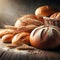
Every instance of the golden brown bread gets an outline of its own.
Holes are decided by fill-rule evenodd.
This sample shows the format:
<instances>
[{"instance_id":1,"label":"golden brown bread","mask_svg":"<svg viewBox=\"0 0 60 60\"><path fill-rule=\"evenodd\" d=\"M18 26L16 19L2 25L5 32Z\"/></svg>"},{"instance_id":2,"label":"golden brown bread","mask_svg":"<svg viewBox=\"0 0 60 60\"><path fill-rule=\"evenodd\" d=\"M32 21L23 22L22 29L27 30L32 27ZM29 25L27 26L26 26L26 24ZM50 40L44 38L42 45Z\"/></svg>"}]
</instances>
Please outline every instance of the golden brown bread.
<instances>
[{"instance_id":1,"label":"golden brown bread","mask_svg":"<svg viewBox=\"0 0 60 60\"><path fill-rule=\"evenodd\" d=\"M30 37L30 41L31 45L37 48L46 49L51 49L55 48L60 45L60 32L58 28L54 26L41 26L39 27L34 29L31 33Z\"/></svg>"},{"instance_id":2,"label":"golden brown bread","mask_svg":"<svg viewBox=\"0 0 60 60\"><path fill-rule=\"evenodd\" d=\"M12 42L12 44L21 45L22 43L29 44L30 42L30 33L26 32L22 32L17 34L13 37Z\"/></svg>"},{"instance_id":3,"label":"golden brown bread","mask_svg":"<svg viewBox=\"0 0 60 60\"><path fill-rule=\"evenodd\" d=\"M33 25L39 26L43 24L43 23L37 20L29 18L25 18L27 19L18 19L15 24L15 27L19 27L18 28L22 26Z\"/></svg>"},{"instance_id":4,"label":"golden brown bread","mask_svg":"<svg viewBox=\"0 0 60 60\"><path fill-rule=\"evenodd\" d=\"M25 18L37 19L37 17L33 14L28 14L24 15L18 19L27 19Z\"/></svg>"},{"instance_id":5,"label":"golden brown bread","mask_svg":"<svg viewBox=\"0 0 60 60\"><path fill-rule=\"evenodd\" d=\"M0 37L1 37L7 34L16 34L18 32L14 29L1 29L0 32Z\"/></svg>"},{"instance_id":6,"label":"golden brown bread","mask_svg":"<svg viewBox=\"0 0 60 60\"><path fill-rule=\"evenodd\" d=\"M60 12L57 12L53 14L49 17L55 19L55 22L54 20L53 25L58 26L60 29Z\"/></svg>"},{"instance_id":7,"label":"golden brown bread","mask_svg":"<svg viewBox=\"0 0 60 60\"><path fill-rule=\"evenodd\" d=\"M7 34L2 37L2 42L7 43L11 43L12 39L14 35L12 34Z\"/></svg>"},{"instance_id":8,"label":"golden brown bread","mask_svg":"<svg viewBox=\"0 0 60 60\"><path fill-rule=\"evenodd\" d=\"M41 17L45 16L49 16L55 12L55 10L50 6L46 5L44 6L38 7L35 12L35 14L38 18Z\"/></svg>"},{"instance_id":9,"label":"golden brown bread","mask_svg":"<svg viewBox=\"0 0 60 60\"><path fill-rule=\"evenodd\" d=\"M41 17L38 19L36 15L32 14L28 14L23 16L19 19L25 19L29 18L41 21L43 24L44 22L42 21L44 21L42 17Z\"/></svg>"},{"instance_id":10,"label":"golden brown bread","mask_svg":"<svg viewBox=\"0 0 60 60\"><path fill-rule=\"evenodd\" d=\"M59 19L60 19L60 12L56 12L50 16L50 18Z\"/></svg>"},{"instance_id":11,"label":"golden brown bread","mask_svg":"<svg viewBox=\"0 0 60 60\"><path fill-rule=\"evenodd\" d=\"M36 25L32 25L22 26L19 28L12 26L7 25L7 26L4 27L7 29L1 29L0 32L0 38L5 35L8 34L13 34L14 35L18 33L25 32L31 32L34 28L38 27Z\"/></svg>"}]
</instances>

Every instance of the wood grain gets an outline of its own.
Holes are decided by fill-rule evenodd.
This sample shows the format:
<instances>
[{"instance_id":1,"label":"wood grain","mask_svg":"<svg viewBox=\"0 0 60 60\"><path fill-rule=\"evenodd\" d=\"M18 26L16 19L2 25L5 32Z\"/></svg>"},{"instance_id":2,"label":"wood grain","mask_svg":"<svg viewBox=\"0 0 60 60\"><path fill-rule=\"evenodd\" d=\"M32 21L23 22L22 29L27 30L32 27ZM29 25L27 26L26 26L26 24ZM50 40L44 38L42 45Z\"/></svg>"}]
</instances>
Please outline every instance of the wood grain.
<instances>
[{"instance_id":1,"label":"wood grain","mask_svg":"<svg viewBox=\"0 0 60 60\"><path fill-rule=\"evenodd\" d=\"M56 49L57 50L45 50L37 49L35 48L24 44L24 45L16 47L17 48L11 48L5 47L11 44L5 44L1 42L1 39L0 41L0 60L60 60L60 50Z\"/></svg>"}]
</instances>

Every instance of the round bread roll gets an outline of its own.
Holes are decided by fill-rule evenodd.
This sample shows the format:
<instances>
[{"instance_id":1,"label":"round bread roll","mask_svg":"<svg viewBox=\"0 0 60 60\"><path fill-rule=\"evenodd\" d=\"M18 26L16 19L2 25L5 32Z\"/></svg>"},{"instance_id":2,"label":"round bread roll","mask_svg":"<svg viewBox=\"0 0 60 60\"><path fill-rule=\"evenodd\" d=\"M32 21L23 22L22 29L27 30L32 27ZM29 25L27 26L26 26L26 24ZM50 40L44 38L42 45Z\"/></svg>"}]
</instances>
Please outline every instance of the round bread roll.
<instances>
[{"instance_id":1,"label":"round bread roll","mask_svg":"<svg viewBox=\"0 0 60 60\"><path fill-rule=\"evenodd\" d=\"M38 7L35 12L35 15L39 18L45 16L49 16L55 12L53 8L47 5L39 7Z\"/></svg>"},{"instance_id":2,"label":"round bread roll","mask_svg":"<svg viewBox=\"0 0 60 60\"><path fill-rule=\"evenodd\" d=\"M56 12L50 16L50 18L59 19L60 19L60 12Z\"/></svg>"},{"instance_id":3,"label":"round bread roll","mask_svg":"<svg viewBox=\"0 0 60 60\"><path fill-rule=\"evenodd\" d=\"M27 19L18 19L15 24L15 27L19 27L18 28L22 26L33 25L39 26L43 24L43 23L37 20L29 18L25 18Z\"/></svg>"},{"instance_id":4,"label":"round bread roll","mask_svg":"<svg viewBox=\"0 0 60 60\"><path fill-rule=\"evenodd\" d=\"M37 17L33 14L26 14L28 15L24 15L19 19L27 19L25 18L37 19Z\"/></svg>"},{"instance_id":5,"label":"round bread roll","mask_svg":"<svg viewBox=\"0 0 60 60\"><path fill-rule=\"evenodd\" d=\"M22 32L17 34L13 37L12 42L12 44L19 45L23 44L21 43L29 44L30 43L30 39L28 38L30 38L30 34L26 32Z\"/></svg>"},{"instance_id":6,"label":"round bread roll","mask_svg":"<svg viewBox=\"0 0 60 60\"><path fill-rule=\"evenodd\" d=\"M59 29L55 26L41 26L37 28L36 28L31 32L30 37L30 41L31 45L37 48L44 49L51 49L56 48L59 44L60 46L60 33Z\"/></svg>"},{"instance_id":7,"label":"round bread roll","mask_svg":"<svg viewBox=\"0 0 60 60\"><path fill-rule=\"evenodd\" d=\"M53 21L53 23L54 25L59 27L60 29L60 12L57 12L53 14L49 17L55 19L55 21Z\"/></svg>"},{"instance_id":8,"label":"round bread roll","mask_svg":"<svg viewBox=\"0 0 60 60\"><path fill-rule=\"evenodd\" d=\"M11 43L12 39L14 35L12 34L7 34L2 37L2 42L7 43Z\"/></svg>"}]
</instances>

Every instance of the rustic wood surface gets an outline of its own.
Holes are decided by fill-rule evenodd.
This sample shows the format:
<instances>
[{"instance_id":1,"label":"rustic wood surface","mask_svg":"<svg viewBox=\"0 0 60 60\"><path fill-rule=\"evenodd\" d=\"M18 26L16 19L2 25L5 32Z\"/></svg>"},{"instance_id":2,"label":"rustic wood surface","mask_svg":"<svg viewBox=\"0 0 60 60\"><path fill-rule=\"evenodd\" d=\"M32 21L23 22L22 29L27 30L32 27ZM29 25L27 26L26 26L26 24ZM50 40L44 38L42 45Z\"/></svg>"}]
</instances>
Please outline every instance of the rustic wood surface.
<instances>
[{"instance_id":1,"label":"rustic wood surface","mask_svg":"<svg viewBox=\"0 0 60 60\"><path fill-rule=\"evenodd\" d=\"M24 44L24 45L18 47L16 46L16 47L10 48L12 46L8 43L7 45L6 43L2 43L2 41L0 40L0 60L60 60L60 48L57 48L53 50L41 50L41 49L37 49L33 47ZM7 47L7 46L10 46L10 47ZM27 46L27 47L26 46ZM26 48L25 47L26 47Z\"/></svg>"}]
</instances>

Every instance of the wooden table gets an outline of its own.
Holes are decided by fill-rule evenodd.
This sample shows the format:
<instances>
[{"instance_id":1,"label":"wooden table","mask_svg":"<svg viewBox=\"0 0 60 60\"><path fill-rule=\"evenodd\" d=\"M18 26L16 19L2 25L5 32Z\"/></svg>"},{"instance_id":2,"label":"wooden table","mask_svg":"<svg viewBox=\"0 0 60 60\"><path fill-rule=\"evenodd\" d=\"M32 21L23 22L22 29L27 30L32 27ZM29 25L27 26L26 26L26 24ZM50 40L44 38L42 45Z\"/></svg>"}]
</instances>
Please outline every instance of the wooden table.
<instances>
[{"instance_id":1,"label":"wooden table","mask_svg":"<svg viewBox=\"0 0 60 60\"><path fill-rule=\"evenodd\" d=\"M45 50L37 49L33 47L31 47L29 46L27 50L25 48L24 50L22 49L18 50L17 48L22 48L22 46L21 46L14 48L9 48L5 46L8 46L8 44L5 44L1 42L1 39L0 41L0 60L60 60L60 48L57 48L53 50Z\"/></svg>"}]
</instances>

